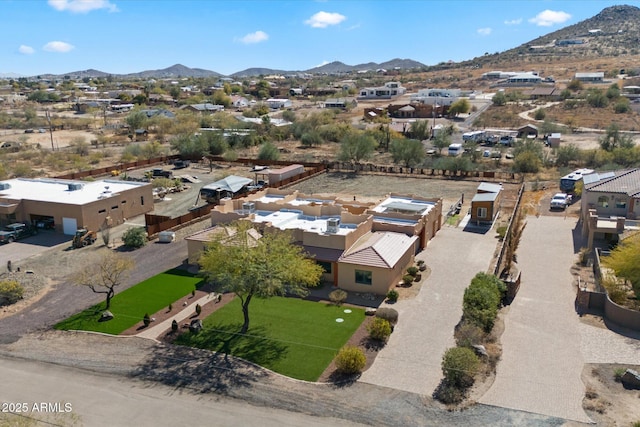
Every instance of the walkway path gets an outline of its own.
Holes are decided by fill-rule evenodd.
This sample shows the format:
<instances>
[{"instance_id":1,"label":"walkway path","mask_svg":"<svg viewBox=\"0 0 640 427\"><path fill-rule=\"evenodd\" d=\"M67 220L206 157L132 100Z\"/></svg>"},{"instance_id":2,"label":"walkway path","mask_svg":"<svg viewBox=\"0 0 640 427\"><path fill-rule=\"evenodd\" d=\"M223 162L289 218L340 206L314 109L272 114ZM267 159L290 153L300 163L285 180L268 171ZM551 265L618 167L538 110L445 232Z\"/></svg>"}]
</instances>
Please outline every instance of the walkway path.
<instances>
[{"instance_id":1,"label":"walkway path","mask_svg":"<svg viewBox=\"0 0 640 427\"><path fill-rule=\"evenodd\" d=\"M481 403L516 409L583 422L591 422L582 408L585 387L580 377L585 361L581 351L581 324L574 308L575 293L573 289L570 268L575 259L572 230L575 226L575 220L549 216L529 216L518 251L518 264L522 273L522 280L519 292L505 317L505 330L501 338L503 353L497 368L496 380L487 393L480 399Z\"/></svg>"},{"instance_id":2,"label":"walkway path","mask_svg":"<svg viewBox=\"0 0 640 427\"><path fill-rule=\"evenodd\" d=\"M379 353L371 367L362 376L360 381L373 384L431 396L442 378L441 363L444 352L455 345L453 334L454 328L461 318L463 293L475 274L486 271L496 248L495 232L491 230L485 234L480 234L465 232L460 228L444 226L429 244L428 248L417 256L429 266L431 273L424 283L417 297L409 300L400 301L392 307L398 310L400 320L385 348Z\"/></svg>"},{"instance_id":3,"label":"walkway path","mask_svg":"<svg viewBox=\"0 0 640 427\"><path fill-rule=\"evenodd\" d=\"M177 321L178 325L181 325L184 320L194 315L196 305L204 306L205 304L214 300L215 296L212 292L191 303L176 314L149 328L146 328L136 335L138 337L155 340L164 332L171 328L173 320Z\"/></svg>"}]
</instances>

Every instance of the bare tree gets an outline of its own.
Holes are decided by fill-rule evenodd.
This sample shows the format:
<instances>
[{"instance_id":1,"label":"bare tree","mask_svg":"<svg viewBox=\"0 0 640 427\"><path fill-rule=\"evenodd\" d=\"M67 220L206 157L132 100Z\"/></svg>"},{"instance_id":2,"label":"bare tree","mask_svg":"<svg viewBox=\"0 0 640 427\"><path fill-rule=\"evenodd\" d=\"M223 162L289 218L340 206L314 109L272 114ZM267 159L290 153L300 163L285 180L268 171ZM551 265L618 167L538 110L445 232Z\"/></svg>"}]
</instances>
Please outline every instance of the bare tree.
<instances>
[{"instance_id":1,"label":"bare tree","mask_svg":"<svg viewBox=\"0 0 640 427\"><path fill-rule=\"evenodd\" d=\"M78 285L87 287L95 293L105 294L106 302L106 310L110 308L111 300L115 294L115 288L120 285L128 276L129 272L134 266L134 261L128 258L110 251L105 253L98 262L86 268L73 278L73 282Z\"/></svg>"}]
</instances>

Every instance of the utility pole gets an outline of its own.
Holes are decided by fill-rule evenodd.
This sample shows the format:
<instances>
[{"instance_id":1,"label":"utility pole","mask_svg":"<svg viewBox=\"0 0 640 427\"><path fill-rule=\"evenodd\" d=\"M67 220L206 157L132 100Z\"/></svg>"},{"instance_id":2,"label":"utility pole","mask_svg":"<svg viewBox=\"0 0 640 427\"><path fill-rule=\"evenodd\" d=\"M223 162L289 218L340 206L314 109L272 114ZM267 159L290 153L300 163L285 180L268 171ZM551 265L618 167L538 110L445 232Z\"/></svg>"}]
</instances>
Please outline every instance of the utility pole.
<instances>
[{"instance_id":1,"label":"utility pole","mask_svg":"<svg viewBox=\"0 0 640 427\"><path fill-rule=\"evenodd\" d=\"M48 109L46 110L45 111L46 119L47 119L49 126L49 130L51 143L52 151L55 151L53 137L53 129L50 115L50 111Z\"/></svg>"}]
</instances>

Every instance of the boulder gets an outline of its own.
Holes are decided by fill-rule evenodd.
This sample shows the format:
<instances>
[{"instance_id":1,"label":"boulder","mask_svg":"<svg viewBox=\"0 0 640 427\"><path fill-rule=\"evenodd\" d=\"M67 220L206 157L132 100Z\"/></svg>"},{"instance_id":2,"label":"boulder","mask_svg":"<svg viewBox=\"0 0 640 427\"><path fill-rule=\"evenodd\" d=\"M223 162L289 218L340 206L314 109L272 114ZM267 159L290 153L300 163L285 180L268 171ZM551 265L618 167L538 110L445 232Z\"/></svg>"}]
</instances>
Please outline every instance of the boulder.
<instances>
[{"instance_id":1,"label":"boulder","mask_svg":"<svg viewBox=\"0 0 640 427\"><path fill-rule=\"evenodd\" d=\"M377 310L376 308L367 307L365 310L365 315L368 316L374 316L376 314Z\"/></svg>"},{"instance_id":2,"label":"boulder","mask_svg":"<svg viewBox=\"0 0 640 427\"><path fill-rule=\"evenodd\" d=\"M100 321L107 321L113 319L114 317L113 312L112 314L109 310L105 310L101 315Z\"/></svg>"},{"instance_id":3,"label":"boulder","mask_svg":"<svg viewBox=\"0 0 640 427\"><path fill-rule=\"evenodd\" d=\"M637 371L630 369L626 369L626 370L622 377L621 376L621 381L624 387L628 389L635 389L640 390L640 375Z\"/></svg>"},{"instance_id":4,"label":"boulder","mask_svg":"<svg viewBox=\"0 0 640 427\"><path fill-rule=\"evenodd\" d=\"M200 319L195 319L191 321L189 327L190 332L195 333L197 333L201 331L203 327L202 320Z\"/></svg>"},{"instance_id":5,"label":"boulder","mask_svg":"<svg viewBox=\"0 0 640 427\"><path fill-rule=\"evenodd\" d=\"M488 357L488 354L484 345L474 345L472 346L477 355Z\"/></svg>"}]
</instances>

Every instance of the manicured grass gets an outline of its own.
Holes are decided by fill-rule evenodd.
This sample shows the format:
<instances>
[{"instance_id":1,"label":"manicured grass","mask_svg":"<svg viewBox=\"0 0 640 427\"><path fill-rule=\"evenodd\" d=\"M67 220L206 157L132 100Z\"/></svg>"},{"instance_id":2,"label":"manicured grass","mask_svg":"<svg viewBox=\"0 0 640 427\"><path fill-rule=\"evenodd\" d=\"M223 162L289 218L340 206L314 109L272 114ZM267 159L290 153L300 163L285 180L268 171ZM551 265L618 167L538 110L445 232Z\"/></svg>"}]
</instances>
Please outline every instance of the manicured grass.
<instances>
[{"instance_id":1,"label":"manicured grass","mask_svg":"<svg viewBox=\"0 0 640 427\"><path fill-rule=\"evenodd\" d=\"M267 299L252 299L249 308L250 322L249 331L244 335L239 334L243 321L240 300L236 298L204 320L204 330L197 334L185 333L178 337L177 344L203 348L234 355L290 377L311 381L316 381L336 355L338 351L349 339L364 320L364 310L350 307L351 313L344 313L345 308L292 298L274 297ZM345 319L342 323L335 322L337 318Z\"/></svg>"},{"instance_id":2,"label":"manicured grass","mask_svg":"<svg viewBox=\"0 0 640 427\"><path fill-rule=\"evenodd\" d=\"M145 313L152 314L166 307L170 304L187 295L202 284L202 279L182 270L173 269L157 275L115 295L111 302L110 310L114 315L114 319L103 322L99 322L101 314L105 309L104 301L81 312L55 325L54 328L64 330L82 330L102 332L116 335L121 333L141 321Z\"/></svg>"}]
</instances>

